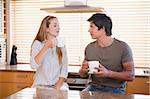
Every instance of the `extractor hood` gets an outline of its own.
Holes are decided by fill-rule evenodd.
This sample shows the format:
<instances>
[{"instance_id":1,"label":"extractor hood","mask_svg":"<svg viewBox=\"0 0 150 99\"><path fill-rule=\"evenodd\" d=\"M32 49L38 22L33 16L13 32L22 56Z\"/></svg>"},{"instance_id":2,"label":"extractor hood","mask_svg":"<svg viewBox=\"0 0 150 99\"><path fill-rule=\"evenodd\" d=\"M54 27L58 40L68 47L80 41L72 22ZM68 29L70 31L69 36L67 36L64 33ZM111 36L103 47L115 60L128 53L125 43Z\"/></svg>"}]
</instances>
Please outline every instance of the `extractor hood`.
<instances>
[{"instance_id":1,"label":"extractor hood","mask_svg":"<svg viewBox=\"0 0 150 99\"><path fill-rule=\"evenodd\" d=\"M87 5L87 0L65 0L64 2L64 6L60 7L46 8L42 8L39 10L43 10L50 13L82 13L97 12L104 12L104 9L100 7L91 7Z\"/></svg>"}]
</instances>

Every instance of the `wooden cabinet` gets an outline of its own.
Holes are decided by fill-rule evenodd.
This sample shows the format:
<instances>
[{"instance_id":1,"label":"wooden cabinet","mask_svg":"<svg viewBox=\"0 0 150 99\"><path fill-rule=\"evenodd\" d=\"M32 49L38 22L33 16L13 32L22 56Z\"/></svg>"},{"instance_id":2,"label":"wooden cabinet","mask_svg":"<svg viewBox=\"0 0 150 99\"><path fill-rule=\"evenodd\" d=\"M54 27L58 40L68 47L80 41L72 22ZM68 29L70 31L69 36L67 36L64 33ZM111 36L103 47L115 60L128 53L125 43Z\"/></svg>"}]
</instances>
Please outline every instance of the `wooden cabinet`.
<instances>
[{"instance_id":1,"label":"wooden cabinet","mask_svg":"<svg viewBox=\"0 0 150 99\"><path fill-rule=\"evenodd\" d=\"M30 87L31 87L31 86L33 82L33 78L34 72L23 71L19 72L21 71L17 72L19 71L0 71L0 95L1 97L5 97L14 93L23 89L23 88Z\"/></svg>"},{"instance_id":2,"label":"wooden cabinet","mask_svg":"<svg viewBox=\"0 0 150 99\"><path fill-rule=\"evenodd\" d=\"M23 88L30 87L32 87L31 86L33 82L33 77L35 73L36 72L29 68L26 69L27 66L28 68L28 65L22 66L26 68L22 68L21 66L21 70L17 68L21 65L18 65L17 67L10 69L12 68L1 69L0 72L0 99L3 97L5 97L23 89ZM150 94L150 76L136 76L134 81L130 82L127 82L127 94ZM69 86L70 90L80 90L84 89L88 81L88 78L82 79L77 72L75 73L69 72L68 77L66 82L70 85Z\"/></svg>"},{"instance_id":3,"label":"wooden cabinet","mask_svg":"<svg viewBox=\"0 0 150 99\"><path fill-rule=\"evenodd\" d=\"M136 76L134 80L135 81L129 82L127 82L127 88L126 86L127 90L127 94L150 94L150 77L146 76Z\"/></svg>"}]
</instances>

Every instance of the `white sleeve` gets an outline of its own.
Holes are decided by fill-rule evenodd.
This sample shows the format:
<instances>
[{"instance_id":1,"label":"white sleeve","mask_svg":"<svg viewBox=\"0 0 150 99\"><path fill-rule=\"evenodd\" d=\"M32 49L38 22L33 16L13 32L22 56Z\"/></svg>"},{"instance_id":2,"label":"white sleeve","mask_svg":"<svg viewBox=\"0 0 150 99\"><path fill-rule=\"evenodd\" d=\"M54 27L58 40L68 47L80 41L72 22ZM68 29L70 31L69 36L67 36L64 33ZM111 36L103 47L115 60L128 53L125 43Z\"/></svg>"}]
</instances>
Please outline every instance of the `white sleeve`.
<instances>
[{"instance_id":1,"label":"white sleeve","mask_svg":"<svg viewBox=\"0 0 150 99\"><path fill-rule=\"evenodd\" d=\"M67 78L68 74L68 61L66 48L65 48L63 49L62 50L63 54L62 63L61 73L60 76L66 78Z\"/></svg>"},{"instance_id":2,"label":"white sleeve","mask_svg":"<svg viewBox=\"0 0 150 99\"><path fill-rule=\"evenodd\" d=\"M31 48L31 53L30 60L30 64L33 69L37 69L40 65L41 64L37 64L35 61L35 57L39 52L41 48L40 43L39 41L35 40Z\"/></svg>"}]
</instances>

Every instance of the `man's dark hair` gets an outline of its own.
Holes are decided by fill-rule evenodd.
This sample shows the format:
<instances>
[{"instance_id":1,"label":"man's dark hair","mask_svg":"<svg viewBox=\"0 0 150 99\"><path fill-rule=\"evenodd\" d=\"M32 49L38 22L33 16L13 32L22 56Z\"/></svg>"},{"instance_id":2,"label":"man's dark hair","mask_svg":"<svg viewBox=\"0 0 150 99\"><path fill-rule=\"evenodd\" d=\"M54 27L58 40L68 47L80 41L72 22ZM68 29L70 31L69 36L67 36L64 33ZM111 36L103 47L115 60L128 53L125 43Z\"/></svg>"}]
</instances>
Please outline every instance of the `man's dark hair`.
<instances>
[{"instance_id":1,"label":"man's dark hair","mask_svg":"<svg viewBox=\"0 0 150 99\"><path fill-rule=\"evenodd\" d=\"M105 28L106 34L107 36L111 36L112 34L112 30L111 32L112 27L112 23L111 18L106 15L107 14L95 13L97 14L93 14L87 21L94 23L98 28L100 31L101 28Z\"/></svg>"}]
</instances>

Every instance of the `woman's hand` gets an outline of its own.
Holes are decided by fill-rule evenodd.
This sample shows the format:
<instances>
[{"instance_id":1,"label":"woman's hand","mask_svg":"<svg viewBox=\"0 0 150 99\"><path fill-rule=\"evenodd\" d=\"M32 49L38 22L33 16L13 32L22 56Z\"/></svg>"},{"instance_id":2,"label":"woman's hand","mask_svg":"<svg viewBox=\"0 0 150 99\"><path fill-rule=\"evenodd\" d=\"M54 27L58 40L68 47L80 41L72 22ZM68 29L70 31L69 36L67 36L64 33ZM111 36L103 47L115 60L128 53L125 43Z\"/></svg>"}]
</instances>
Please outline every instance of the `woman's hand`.
<instances>
[{"instance_id":1,"label":"woman's hand","mask_svg":"<svg viewBox=\"0 0 150 99\"><path fill-rule=\"evenodd\" d=\"M48 39L45 44L44 46L35 57L35 62L38 64L40 64L48 48L52 48L56 46L56 38L51 38L53 39Z\"/></svg>"},{"instance_id":2,"label":"woman's hand","mask_svg":"<svg viewBox=\"0 0 150 99\"><path fill-rule=\"evenodd\" d=\"M60 89L62 86L65 80L65 78L61 77L59 77L59 79L56 83L53 88L57 90L61 90Z\"/></svg>"},{"instance_id":3,"label":"woman's hand","mask_svg":"<svg viewBox=\"0 0 150 99\"><path fill-rule=\"evenodd\" d=\"M56 38L51 38L53 39L48 39L45 44L44 46L46 46L48 48L52 48L56 46L56 41L57 43Z\"/></svg>"},{"instance_id":4,"label":"woman's hand","mask_svg":"<svg viewBox=\"0 0 150 99\"><path fill-rule=\"evenodd\" d=\"M60 89L61 86L56 85L55 84L53 88L57 90L61 90Z\"/></svg>"}]
</instances>

